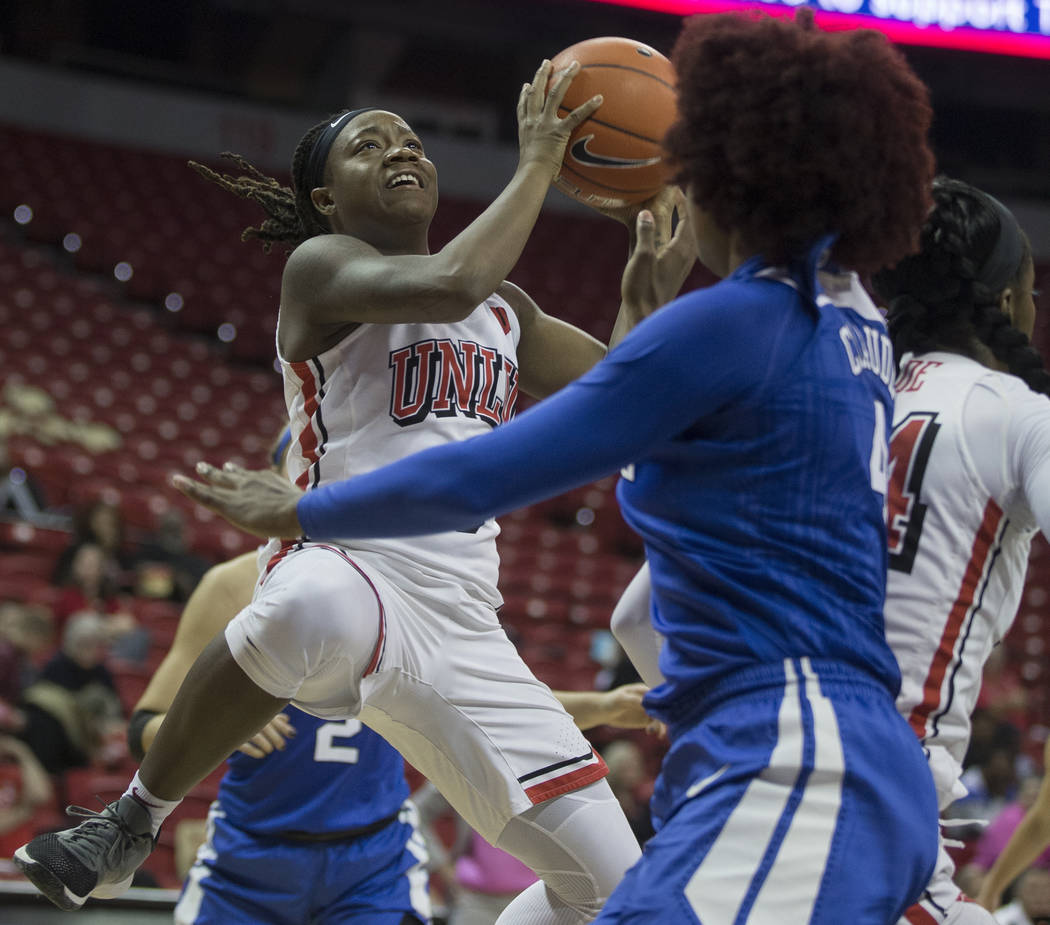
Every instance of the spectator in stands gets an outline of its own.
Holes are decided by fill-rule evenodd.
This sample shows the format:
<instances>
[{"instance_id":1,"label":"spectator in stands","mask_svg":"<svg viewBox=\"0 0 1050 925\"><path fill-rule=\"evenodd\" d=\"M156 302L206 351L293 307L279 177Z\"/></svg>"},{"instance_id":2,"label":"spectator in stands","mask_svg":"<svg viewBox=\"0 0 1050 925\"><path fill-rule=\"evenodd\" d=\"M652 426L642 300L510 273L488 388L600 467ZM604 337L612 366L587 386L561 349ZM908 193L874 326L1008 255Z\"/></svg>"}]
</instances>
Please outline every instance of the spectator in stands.
<instances>
[{"instance_id":1,"label":"spectator in stands","mask_svg":"<svg viewBox=\"0 0 1050 925\"><path fill-rule=\"evenodd\" d=\"M411 796L420 814L420 829L426 840L432 872L438 880L448 906L448 925L486 925L495 921L517 894L535 882L537 878L533 871L510 854L491 845L461 817L454 813L450 804L430 782L425 783ZM435 824L442 816L452 816L453 834L451 844L446 848L436 833Z\"/></svg>"},{"instance_id":2,"label":"spectator in stands","mask_svg":"<svg viewBox=\"0 0 1050 925\"><path fill-rule=\"evenodd\" d=\"M26 744L13 736L0 735L0 858L10 858L19 845L36 833L35 818L53 802L53 789L46 771Z\"/></svg>"},{"instance_id":3,"label":"spectator in stands","mask_svg":"<svg viewBox=\"0 0 1050 925\"><path fill-rule=\"evenodd\" d=\"M981 691L977 703L978 707L987 710L995 719L1007 722L1021 731L1028 725L1027 709L1029 699L1028 693L1015 669L1010 663L1003 646L999 645L992 650L984 666L982 677Z\"/></svg>"},{"instance_id":4,"label":"spectator in stands","mask_svg":"<svg viewBox=\"0 0 1050 925\"><path fill-rule=\"evenodd\" d=\"M995 910L1008 886L1020 873L1033 866L1050 870L1050 774L1050 739L1044 747L1044 775L1040 782L1037 793L1029 800L1031 794L1030 783L1022 790L1026 798L1020 801L1020 806L1007 808L1002 815L1011 814L1007 820L1012 823L1008 832L1003 832L1010 840L1000 839L995 847L999 849L991 857L990 869L982 882L977 901L988 910ZM989 831L998 824L998 819Z\"/></svg>"},{"instance_id":5,"label":"spectator in stands","mask_svg":"<svg viewBox=\"0 0 1050 925\"><path fill-rule=\"evenodd\" d=\"M993 752L1004 749L1010 750L1019 755L1021 750L1021 734L1019 729L1010 722L997 718L993 712L983 707L977 707L971 715L972 735L963 762L963 768L968 769L986 764ZM1026 776L1026 769L1022 769L1021 777Z\"/></svg>"},{"instance_id":6,"label":"spectator in stands","mask_svg":"<svg viewBox=\"0 0 1050 925\"><path fill-rule=\"evenodd\" d=\"M116 590L130 589L130 576L134 568L135 558L126 547L123 520L119 506L103 499L99 499L81 507L74 514L73 537L68 547L62 552L56 565L53 580L56 585L63 586L67 584L72 574L75 556L80 547L86 544L94 544L101 548L104 554L106 576Z\"/></svg>"},{"instance_id":7,"label":"spectator in stands","mask_svg":"<svg viewBox=\"0 0 1050 925\"><path fill-rule=\"evenodd\" d=\"M994 747L980 764L971 765L963 773L960 779L968 794L956 800L942 813L947 819L988 820L996 818L1011 802L1017 799L1020 783L1025 777L1022 760L1016 744L1001 744ZM979 828L972 832L968 830L960 833L962 838L980 833Z\"/></svg>"},{"instance_id":8,"label":"spectator in stands","mask_svg":"<svg viewBox=\"0 0 1050 925\"><path fill-rule=\"evenodd\" d=\"M18 705L25 689L35 678L37 672L33 660L44 653L52 644L52 625L50 612L39 606L28 605L13 601L0 603L0 732L18 732L24 727L25 717Z\"/></svg>"},{"instance_id":9,"label":"spectator in stands","mask_svg":"<svg viewBox=\"0 0 1050 925\"><path fill-rule=\"evenodd\" d=\"M69 579L54 607L57 628L61 632L72 615L89 609L103 617L114 656L126 661L139 662L144 660L148 651L149 632L140 626L117 591L112 571L107 562L105 550L97 544L88 542L80 545L76 550L72 560Z\"/></svg>"},{"instance_id":10,"label":"spectator in stands","mask_svg":"<svg viewBox=\"0 0 1050 925\"><path fill-rule=\"evenodd\" d=\"M88 610L73 616L64 630L61 649L44 667L40 679L25 690L22 703L26 719L25 727L20 734L50 773L57 774L70 768L86 766L95 762L110 763L124 754L115 750L114 744L123 741L122 709L113 678L104 662L111 643L104 618Z\"/></svg>"},{"instance_id":11,"label":"spectator in stands","mask_svg":"<svg viewBox=\"0 0 1050 925\"><path fill-rule=\"evenodd\" d=\"M1007 906L996 910L995 915L999 925L1050 925L1050 873L1039 868L1032 868L1024 874L1017 887L1015 900Z\"/></svg>"},{"instance_id":12,"label":"spectator in stands","mask_svg":"<svg viewBox=\"0 0 1050 925\"><path fill-rule=\"evenodd\" d=\"M41 673L41 679L57 684L73 692L79 691L91 684L98 684L117 693L113 677L105 663L111 640L105 617L93 611L81 611L71 617L63 631L60 650L45 665Z\"/></svg>"},{"instance_id":13,"label":"spectator in stands","mask_svg":"<svg viewBox=\"0 0 1050 925\"><path fill-rule=\"evenodd\" d=\"M648 803L651 792L652 779L646 768L645 757L640 747L632 740L622 739L610 743L602 753L609 770L608 781L624 812L639 843L644 844L654 833Z\"/></svg>"},{"instance_id":14,"label":"spectator in stands","mask_svg":"<svg viewBox=\"0 0 1050 925\"><path fill-rule=\"evenodd\" d=\"M210 566L208 562L192 552L187 543L184 517L181 512L171 508L161 516L156 531L140 545L137 556L136 581L137 593L143 596L169 599L179 602L185 602Z\"/></svg>"},{"instance_id":15,"label":"spectator in stands","mask_svg":"<svg viewBox=\"0 0 1050 925\"><path fill-rule=\"evenodd\" d=\"M989 871L1025 815L1036 802L1042 783L1042 777L1030 776L1023 779L1018 787L1017 798L1006 805L1000 813L994 817L982 834L971 862L983 872ZM1050 848L1035 861L1035 865L1050 870Z\"/></svg>"}]
</instances>

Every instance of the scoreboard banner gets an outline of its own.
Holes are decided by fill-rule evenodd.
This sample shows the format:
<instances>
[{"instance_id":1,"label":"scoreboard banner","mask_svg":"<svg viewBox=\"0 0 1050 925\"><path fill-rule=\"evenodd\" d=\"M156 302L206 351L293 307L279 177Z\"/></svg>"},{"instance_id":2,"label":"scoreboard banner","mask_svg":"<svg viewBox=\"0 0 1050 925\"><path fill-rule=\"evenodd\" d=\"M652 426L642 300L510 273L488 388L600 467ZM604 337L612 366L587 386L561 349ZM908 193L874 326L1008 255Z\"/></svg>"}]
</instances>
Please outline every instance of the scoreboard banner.
<instances>
[{"instance_id":1,"label":"scoreboard banner","mask_svg":"<svg viewBox=\"0 0 1050 925\"><path fill-rule=\"evenodd\" d=\"M775 14L789 15L795 8L805 5L815 10L817 22L825 29L871 28L883 33L893 42L999 54L1050 59L1050 0L590 0L679 15L757 9Z\"/></svg>"}]
</instances>

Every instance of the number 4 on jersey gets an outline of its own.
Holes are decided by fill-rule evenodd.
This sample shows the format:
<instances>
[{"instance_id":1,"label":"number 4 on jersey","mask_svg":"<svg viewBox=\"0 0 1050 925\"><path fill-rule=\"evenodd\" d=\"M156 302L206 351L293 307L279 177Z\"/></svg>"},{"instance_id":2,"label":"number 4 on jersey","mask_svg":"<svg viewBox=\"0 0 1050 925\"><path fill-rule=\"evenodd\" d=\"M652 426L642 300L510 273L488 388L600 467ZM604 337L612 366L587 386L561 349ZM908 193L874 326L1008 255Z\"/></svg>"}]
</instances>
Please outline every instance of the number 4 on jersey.
<instances>
[{"instance_id":1,"label":"number 4 on jersey","mask_svg":"<svg viewBox=\"0 0 1050 925\"><path fill-rule=\"evenodd\" d=\"M892 431L889 453L888 539L889 567L895 570L910 573L913 567L927 507L919 499L929 457L940 425L935 412L913 412L903 419Z\"/></svg>"}]
</instances>

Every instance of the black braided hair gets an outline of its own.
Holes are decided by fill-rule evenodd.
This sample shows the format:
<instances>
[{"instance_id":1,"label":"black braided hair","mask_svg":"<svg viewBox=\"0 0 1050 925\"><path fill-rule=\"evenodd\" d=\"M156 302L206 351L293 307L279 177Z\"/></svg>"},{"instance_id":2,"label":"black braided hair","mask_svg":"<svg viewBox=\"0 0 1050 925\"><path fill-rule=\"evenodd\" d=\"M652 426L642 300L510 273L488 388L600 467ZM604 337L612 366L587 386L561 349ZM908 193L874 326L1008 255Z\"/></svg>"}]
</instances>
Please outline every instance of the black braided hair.
<instances>
[{"instance_id":1,"label":"black braided hair","mask_svg":"<svg viewBox=\"0 0 1050 925\"><path fill-rule=\"evenodd\" d=\"M975 358L975 344L982 343L1009 372L1023 380L1032 390L1050 396L1050 377L1036 348L999 308L1001 291L994 291L979 278L979 271L995 247L1000 233L1000 218L984 193L964 182L938 176L933 185L934 205L921 231L920 250L873 276L874 291L888 308L887 321L896 356L946 350ZM1012 280L1015 284L1021 280L1033 256L1026 238L1021 259Z\"/></svg>"},{"instance_id":2,"label":"black braided hair","mask_svg":"<svg viewBox=\"0 0 1050 925\"><path fill-rule=\"evenodd\" d=\"M283 242L288 244L290 250L309 238L332 231L327 221L316 209L310 197L311 192L304 180L304 173L309 154L317 138L330 122L339 117L342 113L338 113L310 128L297 144L292 161L292 188L285 186L274 178L264 174L242 156L224 151L221 156L234 162L243 173L239 176L217 172L195 161L189 161L189 166L202 176L225 190L257 203L265 211L267 218L258 226L250 226L241 233L242 240L259 239L268 254L274 243Z\"/></svg>"}]
</instances>

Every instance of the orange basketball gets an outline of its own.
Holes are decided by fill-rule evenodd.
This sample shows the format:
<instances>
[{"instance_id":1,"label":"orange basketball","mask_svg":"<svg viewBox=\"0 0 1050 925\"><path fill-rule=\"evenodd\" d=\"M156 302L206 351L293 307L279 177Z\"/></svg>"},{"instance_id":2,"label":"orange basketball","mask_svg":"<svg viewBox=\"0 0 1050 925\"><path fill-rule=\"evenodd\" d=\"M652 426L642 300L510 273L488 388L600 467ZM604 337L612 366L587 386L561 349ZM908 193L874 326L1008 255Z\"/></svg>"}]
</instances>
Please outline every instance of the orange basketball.
<instances>
[{"instance_id":1,"label":"orange basketball","mask_svg":"<svg viewBox=\"0 0 1050 925\"><path fill-rule=\"evenodd\" d=\"M605 99L597 112L574 131L566 148L562 169L556 181L557 188L582 201L606 200L636 203L655 195L668 179L662 156L662 140L676 115L673 65L665 56L646 44L625 38L601 37L579 42L552 58L553 71L564 69L575 59L581 66L558 111L563 116L598 93Z\"/></svg>"}]
</instances>

